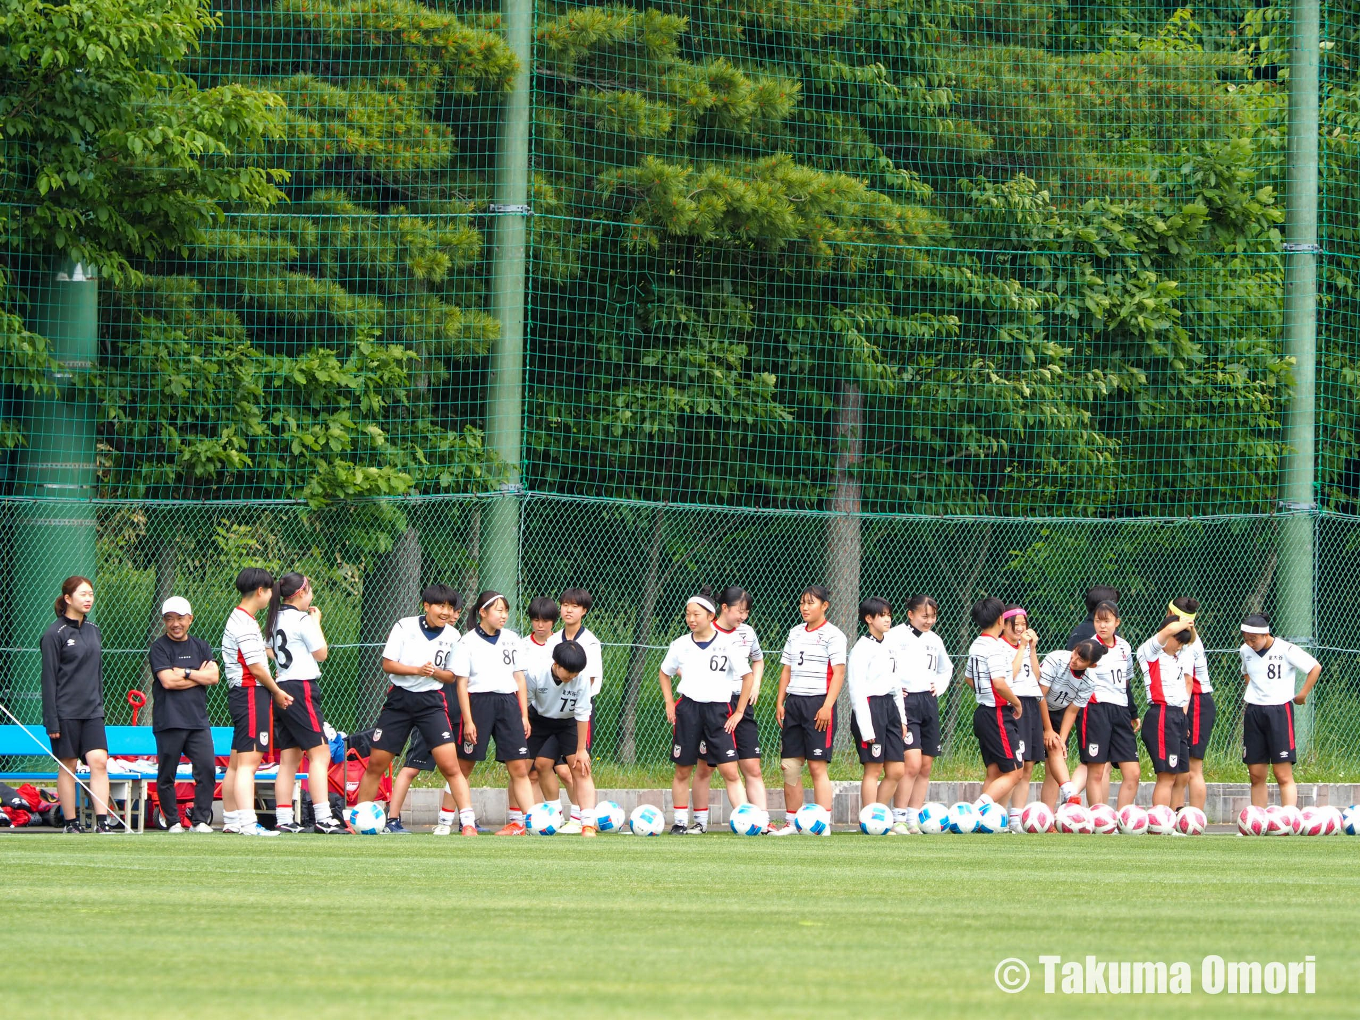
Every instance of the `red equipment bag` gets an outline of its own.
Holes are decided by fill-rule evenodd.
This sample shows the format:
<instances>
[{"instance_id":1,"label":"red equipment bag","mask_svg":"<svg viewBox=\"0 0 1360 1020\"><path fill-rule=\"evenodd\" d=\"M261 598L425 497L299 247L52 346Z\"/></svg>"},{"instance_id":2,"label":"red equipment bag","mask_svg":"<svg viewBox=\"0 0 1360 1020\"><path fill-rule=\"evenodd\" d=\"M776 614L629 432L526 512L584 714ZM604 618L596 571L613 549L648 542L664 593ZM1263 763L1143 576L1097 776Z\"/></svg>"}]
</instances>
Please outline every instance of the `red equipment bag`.
<instances>
[{"instance_id":1,"label":"red equipment bag","mask_svg":"<svg viewBox=\"0 0 1360 1020\"><path fill-rule=\"evenodd\" d=\"M347 751L345 761L331 764L329 772L329 784L331 792L343 797L347 806L356 804L359 784L368 766L369 758L360 754L356 749L351 748ZM381 779L375 800L390 801L391 793L391 777L385 774Z\"/></svg>"}]
</instances>

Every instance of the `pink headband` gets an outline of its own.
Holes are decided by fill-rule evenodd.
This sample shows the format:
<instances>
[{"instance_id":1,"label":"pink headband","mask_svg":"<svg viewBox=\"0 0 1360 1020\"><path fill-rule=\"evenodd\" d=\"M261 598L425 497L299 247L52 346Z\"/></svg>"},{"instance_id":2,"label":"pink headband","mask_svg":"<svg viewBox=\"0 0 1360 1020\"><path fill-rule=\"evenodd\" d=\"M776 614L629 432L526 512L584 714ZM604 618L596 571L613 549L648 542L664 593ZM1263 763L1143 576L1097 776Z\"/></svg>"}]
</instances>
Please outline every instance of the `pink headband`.
<instances>
[{"instance_id":1,"label":"pink headband","mask_svg":"<svg viewBox=\"0 0 1360 1020\"><path fill-rule=\"evenodd\" d=\"M1027 612L1024 608L1019 607L1005 611L1002 615L1002 620L1004 621L1016 616L1027 616Z\"/></svg>"}]
</instances>

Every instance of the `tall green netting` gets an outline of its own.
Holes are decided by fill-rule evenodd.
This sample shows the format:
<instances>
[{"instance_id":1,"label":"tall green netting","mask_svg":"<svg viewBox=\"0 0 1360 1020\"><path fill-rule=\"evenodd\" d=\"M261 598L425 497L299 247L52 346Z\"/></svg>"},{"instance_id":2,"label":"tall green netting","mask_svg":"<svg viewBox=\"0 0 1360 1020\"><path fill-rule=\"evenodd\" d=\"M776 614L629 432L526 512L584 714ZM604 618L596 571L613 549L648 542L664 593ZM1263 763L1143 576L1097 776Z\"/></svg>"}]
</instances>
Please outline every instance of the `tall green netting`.
<instances>
[{"instance_id":1,"label":"tall green netting","mask_svg":"<svg viewBox=\"0 0 1360 1020\"><path fill-rule=\"evenodd\" d=\"M312 573L335 652L326 665L327 711L342 730L370 724L382 689L376 656L389 626L436 577L470 594L509 563L519 616L531 596L585 583L607 658L598 755L625 768L663 764L667 747L655 671L695 584L740 583L753 591L761 640L777 651L804 583L830 583L844 627L860 594L936 594L950 652L967 648L966 605L986 591L1029 605L1046 644L1060 645L1091 582L1119 586L1131 635L1152 628L1172 593L1201 597L1223 715L1212 754L1225 771L1237 758L1236 619L1250 609L1290 611L1312 572L1311 633L1293 633L1323 659L1326 677L1304 722L1310 775L1350 775L1360 733L1360 644L1346 629L1360 546L1360 12L1341 0L1321 2L1315 507L1281 504L1297 408L1286 306L1285 195L1289 171L1290 2L1234 0L1187 6L1150 0L721 0L653 3L232 0L161 87L135 97L149 119L166 103L218 110L231 143L201 156L214 172L270 174L172 247L130 256L126 272L71 290L76 271L42 230L54 202L75 234L96 226L73 198L77 184L43 176L54 147L20 131L25 64L1 87L0 546L8 587L0 695L26 718L36 718L35 648L56 579L94 570L113 722L129 689L146 685L144 652L161 598L172 591L195 602L197 632L216 642L242 564ZM530 17L528 207L504 204L509 99L519 68L505 16ZM184 180L125 133L88 140L97 163L145 199ZM970 765L966 690L956 683L947 703L949 764ZM506 216L529 223L523 294L507 276ZM90 10L151 17L146 0L80 0ZM250 101L270 111L272 127L252 134L233 127ZM523 382L506 401L504 373L523 359ZM523 347L505 302L523 310Z\"/></svg>"}]
</instances>

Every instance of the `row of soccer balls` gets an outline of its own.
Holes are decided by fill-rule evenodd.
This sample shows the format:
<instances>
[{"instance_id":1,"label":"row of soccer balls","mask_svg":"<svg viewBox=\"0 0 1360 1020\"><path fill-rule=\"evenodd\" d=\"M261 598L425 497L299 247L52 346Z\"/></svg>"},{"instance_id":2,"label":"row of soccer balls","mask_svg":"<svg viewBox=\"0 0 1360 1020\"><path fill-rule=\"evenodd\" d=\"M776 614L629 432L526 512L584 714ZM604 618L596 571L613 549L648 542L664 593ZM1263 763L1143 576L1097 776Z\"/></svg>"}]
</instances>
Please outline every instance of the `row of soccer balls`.
<instances>
[{"instance_id":1,"label":"row of soccer balls","mask_svg":"<svg viewBox=\"0 0 1360 1020\"><path fill-rule=\"evenodd\" d=\"M1073 834L1202 834L1208 822L1203 811L1190 805L1175 811L1161 804L1147 810L1132 804L1117 811L1106 803L1090 806L1064 804L1055 812L1040 802L1032 802L1020 811L1020 828L1027 833L1059 832ZM1246 807L1238 817L1238 831L1244 835L1331 835L1342 832L1360 836L1360 806L1354 805L1342 811L1332 807ZM1009 828L1008 810L995 802L944 804L931 802L921 807L916 820L920 833L1001 833ZM640 805L627 817L621 805L606 800L596 806L597 826L601 832L623 831L626 822L633 835L658 836L665 830L665 812L652 805ZM546 802L535 805L526 813L525 826L538 835L554 835L566 822L559 803ZM735 834L746 836L758 836L768 828L769 813L749 803L734 809L728 825ZM348 809L349 825L360 834L382 833L386 816L380 804L365 802ZM831 829L831 814L818 804L804 804L795 814L794 826L802 834L823 835ZM870 804L859 813L859 830L874 836L890 834L895 823L891 810L882 804Z\"/></svg>"}]
</instances>

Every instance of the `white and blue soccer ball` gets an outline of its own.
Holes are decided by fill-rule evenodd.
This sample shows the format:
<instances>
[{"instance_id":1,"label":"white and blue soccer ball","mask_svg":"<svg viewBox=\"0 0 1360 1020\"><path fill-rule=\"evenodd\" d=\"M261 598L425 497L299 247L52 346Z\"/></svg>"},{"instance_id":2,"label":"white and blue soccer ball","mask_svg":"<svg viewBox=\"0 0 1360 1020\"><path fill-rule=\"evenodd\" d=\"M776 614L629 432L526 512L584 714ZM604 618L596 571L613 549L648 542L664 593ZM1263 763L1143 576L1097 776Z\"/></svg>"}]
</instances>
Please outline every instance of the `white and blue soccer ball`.
<instances>
[{"instance_id":1,"label":"white and blue soccer ball","mask_svg":"<svg viewBox=\"0 0 1360 1020\"><path fill-rule=\"evenodd\" d=\"M983 805L977 809L977 824L976 831L985 834L1001 833L1007 829L1009 821L1009 816L1006 808L1000 804L992 802Z\"/></svg>"},{"instance_id":2,"label":"white and blue soccer ball","mask_svg":"<svg viewBox=\"0 0 1360 1020\"><path fill-rule=\"evenodd\" d=\"M547 836L555 834L564 824L564 816L559 803L546 801L532 806L526 814L525 819L526 827L535 834Z\"/></svg>"},{"instance_id":3,"label":"white and blue soccer ball","mask_svg":"<svg viewBox=\"0 0 1360 1020\"><path fill-rule=\"evenodd\" d=\"M948 809L948 831L957 834L970 834L977 830L979 823L978 812L970 802L958 802Z\"/></svg>"},{"instance_id":4,"label":"white and blue soccer ball","mask_svg":"<svg viewBox=\"0 0 1360 1020\"><path fill-rule=\"evenodd\" d=\"M357 833L367 835L382 833L386 823L386 817L384 809L377 803L370 801L356 804L347 810L346 819L351 828Z\"/></svg>"},{"instance_id":5,"label":"white and blue soccer ball","mask_svg":"<svg viewBox=\"0 0 1360 1020\"><path fill-rule=\"evenodd\" d=\"M749 803L744 803L733 810L732 814L729 820L729 826L734 833L744 836L753 836L760 835L768 825L769 819L768 813L757 806Z\"/></svg>"},{"instance_id":6,"label":"white and blue soccer ball","mask_svg":"<svg viewBox=\"0 0 1360 1020\"><path fill-rule=\"evenodd\" d=\"M859 826L862 833L873 836L880 836L889 832L893 824L892 810L885 805L877 803L873 803L863 808L859 816Z\"/></svg>"},{"instance_id":7,"label":"white and blue soccer ball","mask_svg":"<svg viewBox=\"0 0 1360 1020\"><path fill-rule=\"evenodd\" d=\"M643 836L659 836L665 828L665 817L663 812L655 806L644 804L634 809L629 819L630 829L634 835Z\"/></svg>"},{"instance_id":8,"label":"white and blue soccer ball","mask_svg":"<svg viewBox=\"0 0 1360 1020\"><path fill-rule=\"evenodd\" d=\"M1345 834L1355 836L1360 834L1360 805L1352 805L1342 810L1342 828Z\"/></svg>"},{"instance_id":9,"label":"white and blue soccer ball","mask_svg":"<svg viewBox=\"0 0 1360 1020\"><path fill-rule=\"evenodd\" d=\"M624 811L618 803L611 801L604 801L596 804L596 828L602 832L615 832L621 830L624 824L626 816Z\"/></svg>"},{"instance_id":10,"label":"white and blue soccer ball","mask_svg":"<svg viewBox=\"0 0 1360 1020\"><path fill-rule=\"evenodd\" d=\"M923 834L939 834L947 831L949 826L948 809L945 805L937 802L928 802L918 811L918 826Z\"/></svg>"},{"instance_id":11,"label":"white and blue soccer ball","mask_svg":"<svg viewBox=\"0 0 1360 1020\"><path fill-rule=\"evenodd\" d=\"M805 803L796 811L794 819L794 826L799 833L810 835L821 835L829 830L831 826L831 817L829 812L819 804L813 803Z\"/></svg>"}]
</instances>

